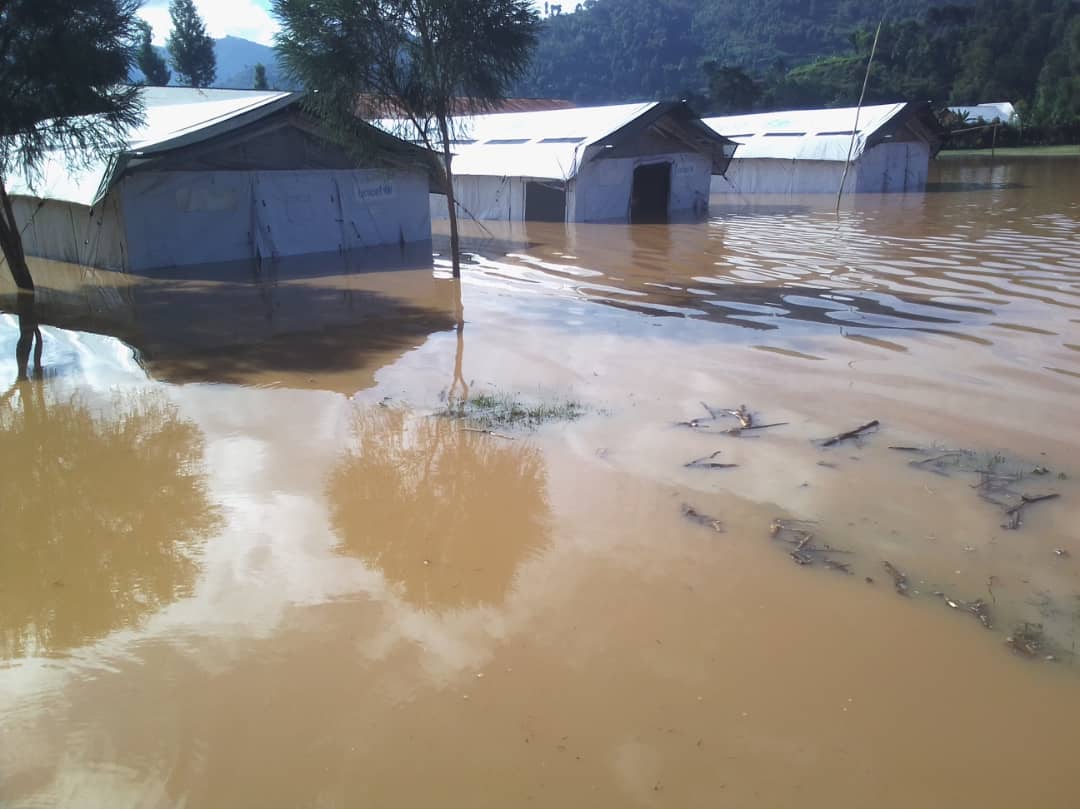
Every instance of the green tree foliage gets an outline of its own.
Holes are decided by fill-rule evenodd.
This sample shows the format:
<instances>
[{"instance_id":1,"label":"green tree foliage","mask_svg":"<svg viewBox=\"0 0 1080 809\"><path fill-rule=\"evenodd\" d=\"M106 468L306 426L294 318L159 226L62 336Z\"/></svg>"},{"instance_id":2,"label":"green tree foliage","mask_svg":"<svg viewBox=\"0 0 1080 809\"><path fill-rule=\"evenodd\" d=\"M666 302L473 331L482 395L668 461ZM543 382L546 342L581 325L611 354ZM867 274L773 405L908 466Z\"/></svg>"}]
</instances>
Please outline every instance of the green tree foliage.
<instances>
[{"instance_id":1,"label":"green tree foliage","mask_svg":"<svg viewBox=\"0 0 1080 809\"><path fill-rule=\"evenodd\" d=\"M201 88L210 86L216 78L216 59L214 49L214 40L207 34L205 25L194 5L194 0L171 0L169 8L173 28L166 44L175 71L181 84L188 86Z\"/></svg>"},{"instance_id":2,"label":"green tree foliage","mask_svg":"<svg viewBox=\"0 0 1080 809\"><path fill-rule=\"evenodd\" d=\"M256 90L269 90L265 65L259 63L254 66L254 81L253 88Z\"/></svg>"},{"instance_id":3,"label":"green tree foliage","mask_svg":"<svg viewBox=\"0 0 1080 809\"><path fill-rule=\"evenodd\" d=\"M727 65L718 65L715 61L709 60L703 66L707 84L709 111L716 114L735 113L752 109L763 92L762 82L755 79L741 68Z\"/></svg>"},{"instance_id":4,"label":"green tree foliage","mask_svg":"<svg viewBox=\"0 0 1080 809\"><path fill-rule=\"evenodd\" d=\"M882 5L864 0L702 0L587 0L576 13L555 15L545 20L530 76L518 87L519 94L568 98L580 102L589 102L685 96L704 89L709 81L702 63L736 67L754 75L846 50L852 32L879 20ZM938 0L893 0L887 9L893 17L913 15L939 4Z\"/></svg>"},{"instance_id":5,"label":"green tree foliage","mask_svg":"<svg viewBox=\"0 0 1080 809\"><path fill-rule=\"evenodd\" d=\"M474 108L490 108L504 97L510 85L524 76L540 22L529 0L274 0L273 9L282 26L276 42L286 73L312 92L308 106L335 131L346 136L357 133L356 114L359 103L369 117L403 120L400 134L444 155L442 163L431 166L443 180L448 199L454 277L460 275L457 213L453 193L451 157L452 119L464 99Z\"/></svg>"},{"instance_id":6,"label":"green tree foliage","mask_svg":"<svg viewBox=\"0 0 1080 809\"><path fill-rule=\"evenodd\" d=\"M166 62L154 48L152 44L152 29L143 19L138 21L139 31L138 47L136 59L136 65L143 74L146 84L152 86L166 86L171 78L171 73L168 69Z\"/></svg>"},{"instance_id":7,"label":"green tree foliage","mask_svg":"<svg viewBox=\"0 0 1080 809\"><path fill-rule=\"evenodd\" d=\"M141 120L141 108L135 88L123 86L135 62L138 33L136 13L140 0L85 0L73 6L68 0L0 0L0 211L0 248L17 285L22 291L33 292L33 282L24 254L20 229L3 180L17 171L32 180L48 154L58 152L74 166L85 165L119 146L125 129Z\"/></svg>"},{"instance_id":8,"label":"green tree foliage","mask_svg":"<svg viewBox=\"0 0 1080 809\"><path fill-rule=\"evenodd\" d=\"M929 11L924 19L893 22L883 26L867 96L868 103L901 99L931 100L939 104L965 105L988 101L1011 100L1026 112L1027 123L1045 127L1068 127L1080 124L1080 5L1073 0L980 0L973 6L951 6ZM852 47L848 54L821 59L794 69L769 87L766 97L768 104L812 106L850 104L857 96L872 42L872 30L861 30L852 35Z\"/></svg>"}]
</instances>

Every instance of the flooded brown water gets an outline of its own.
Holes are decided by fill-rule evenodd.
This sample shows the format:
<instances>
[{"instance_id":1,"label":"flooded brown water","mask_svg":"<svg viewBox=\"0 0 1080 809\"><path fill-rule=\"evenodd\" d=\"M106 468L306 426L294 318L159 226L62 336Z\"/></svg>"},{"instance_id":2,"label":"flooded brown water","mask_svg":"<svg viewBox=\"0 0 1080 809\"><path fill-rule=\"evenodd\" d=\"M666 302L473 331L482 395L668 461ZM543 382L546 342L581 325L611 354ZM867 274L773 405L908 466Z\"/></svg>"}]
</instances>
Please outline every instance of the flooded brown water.
<instances>
[{"instance_id":1,"label":"flooded brown water","mask_svg":"<svg viewBox=\"0 0 1080 809\"><path fill-rule=\"evenodd\" d=\"M17 382L18 317L0 314L0 496L0 807L793 807L1077 807L1080 782L1073 759L1080 736L1080 414L1080 160L940 161L926 195L856 199L834 215L828 198L716 200L708 222L657 226L472 226L461 286L421 266L365 274L327 266L261 275L203 267L176 279L131 277L37 262L44 374ZM480 432L443 413L460 396L582 405L582 418ZM773 520L806 520L814 565L796 565L790 555L804 534L771 536ZM708 419L713 410L746 405L765 429L725 436L735 418ZM1024 507L1018 529L1002 528L1019 494L1060 496ZM825 448L819 440L875 420L878 431ZM1025 627L1041 644L1031 659L1005 644ZM885 561L907 577L907 596L898 595ZM727 469L684 466L712 453Z\"/></svg>"}]
</instances>

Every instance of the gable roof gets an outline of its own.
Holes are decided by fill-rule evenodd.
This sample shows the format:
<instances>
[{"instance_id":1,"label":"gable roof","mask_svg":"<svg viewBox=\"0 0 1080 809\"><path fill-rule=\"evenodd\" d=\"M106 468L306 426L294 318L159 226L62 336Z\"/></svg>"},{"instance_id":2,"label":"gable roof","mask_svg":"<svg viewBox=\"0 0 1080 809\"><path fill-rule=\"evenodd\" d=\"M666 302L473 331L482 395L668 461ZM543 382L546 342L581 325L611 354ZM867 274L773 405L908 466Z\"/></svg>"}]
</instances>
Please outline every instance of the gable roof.
<instances>
[{"instance_id":1,"label":"gable roof","mask_svg":"<svg viewBox=\"0 0 1080 809\"><path fill-rule=\"evenodd\" d=\"M105 197L125 173L163 156L234 132L285 110L298 107L303 93L170 87L142 87L139 94L144 107L144 121L127 132L125 148L93 161L88 165L72 170L63 154L54 153L46 157L38 177L27 183L25 178L13 176L9 191L11 195L27 196L92 206ZM397 142L403 149L415 149L410 145Z\"/></svg>"},{"instance_id":2,"label":"gable roof","mask_svg":"<svg viewBox=\"0 0 1080 809\"><path fill-rule=\"evenodd\" d=\"M940 128L927 106L903 102L891 104L829 109L783 111L743 115L711 117L703 120L707 125L739 143L738 159L760 158L846 161L851 147L851 159L855 160L868 148L886 139L897 127L914 118L919 120L932 152L936 152L940 139ZM858 126L852 148L852 136L857 116Z\"/></svg>"},{"instance_id":3,"label":"gable roof","mask_svg":"<svg viewBox=\"0 0 1080 809\"><path fill-rule=\"evenodd\" d=\"M706 127L684 102L647 102L643 103L467 116L454 119L452 142L454 174L464 176L515 176L562 181L573 178L586 160L586 150L593 146L613 147L652 126L677 126L681 137L697 150L715 154L724 169L735 147L733 142ZM384 120L375 123L381 128L407 138L415 138L415 132L409 124L400 121Z\"/></svg>"},{"instance_id":4,"label":"gable roof","mask_svg":"<svg viewBox=\"0 0 1080 809\"><path fill-rule=\"evenodd\" d=\"M958 106L950 106L949 111L962 116L965 120L974 122L980 120L992 123L996 121L1008 124L1015 123L1018 119L1018 114L1013 104L1009 102L982 102L976 105Z\"/></svg>"}]
</instances>

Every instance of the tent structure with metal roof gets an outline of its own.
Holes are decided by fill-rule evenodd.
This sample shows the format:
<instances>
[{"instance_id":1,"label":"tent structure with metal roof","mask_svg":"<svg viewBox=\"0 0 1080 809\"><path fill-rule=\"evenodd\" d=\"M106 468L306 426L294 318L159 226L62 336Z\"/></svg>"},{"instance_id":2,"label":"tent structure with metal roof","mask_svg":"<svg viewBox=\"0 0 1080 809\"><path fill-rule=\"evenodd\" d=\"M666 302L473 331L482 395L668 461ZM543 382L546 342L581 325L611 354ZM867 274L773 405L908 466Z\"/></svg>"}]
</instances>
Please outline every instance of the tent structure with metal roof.
<instances>
[{"instance_id":1,"label":"tent structure with metal roof","mask_svg":"<svg viewBox=\"0 0 1080 809\"><path fill-rule=\"evenodd\" d=\"M960 116L965 120L973 123L981 121L991 124L996 123L1011 125L1017 125L1021 120L1012 102L982 102L976 105L958 106L950 106L949 111Z\"/></svg>"},{"instance_id":2,"label":"tent structure with metal roof","mask_svg":"<svg viewBox=\"0 0 1080 809\"><path fill-rule=\"evenodd\" d=\"M143 124L127 133L125 148L102 159L74 165L61 154L49 155L37 177L13 181L9 190L28 255L117 270L144 271L211 263L325 253L343 253L360 248L430 241L429 180L420 149L372 128L371 164L363 167L343 148L326 140L299 107L300 93L158 87L140 90L145 112Z\"/></svg>"},{"instance_id":3,"label":"tent structure with metal roof","mask_svg":"<svg viewBox=\"0 0 1080 809\"><path fill-rule=\"evenodd\" d=\"M456 119L452 145L455 196L462 216L485 220L595 221L663 218L666 214L707 208L710 175L725 172L736 145L707 127L684 102L651 102L647 103L468 116ZM434 195L431 215L446 217L446 197ZM409 132L399 122L383 121L377 125L409 139Z\"/></svg>"},{"instance_id":4,"label":"tent structure with metal roof","mask_svg":"<svg viewBox=\"0 0 1080 809\"><path fill-rule=\"evenodd\" d=\"M847 160L851 161L844 190L862 192L912 191L925 189L929 160L941 146L942 131L927 104L897 103L851 108L788 111L706 118L704 123L740 144L726 176L714 176L712 186L713 193L838 193Z\"/></svg>"}]
</instances>

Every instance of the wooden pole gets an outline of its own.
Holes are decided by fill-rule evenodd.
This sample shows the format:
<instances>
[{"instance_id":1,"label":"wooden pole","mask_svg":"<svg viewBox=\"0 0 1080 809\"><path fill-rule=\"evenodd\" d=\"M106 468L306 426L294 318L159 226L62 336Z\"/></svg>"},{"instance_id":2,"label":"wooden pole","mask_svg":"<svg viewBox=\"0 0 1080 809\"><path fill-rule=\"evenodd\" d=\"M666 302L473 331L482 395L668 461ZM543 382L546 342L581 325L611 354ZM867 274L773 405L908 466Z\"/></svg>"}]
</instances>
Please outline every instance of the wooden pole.
<instances>
[{"instance_id":1,"label":"wooden pole","mask_svg":"<svg viewBox=\"0 0 1080 809\"><path fill-rule=\"evenodd\" d=\"M837 197L836 211L838 214L843 191L850 166L853 149L857 133L860 114L868 84L869 77L884 18L881 18L877 27L866 69L858 103L847 156Z\"/></svg>"}]
</instances>

